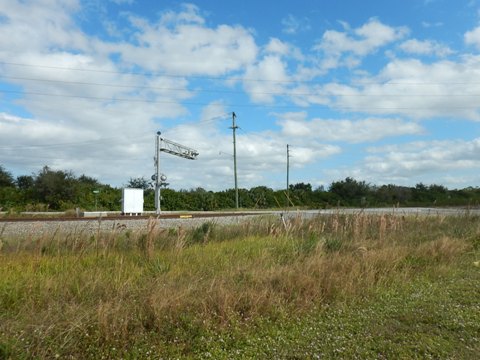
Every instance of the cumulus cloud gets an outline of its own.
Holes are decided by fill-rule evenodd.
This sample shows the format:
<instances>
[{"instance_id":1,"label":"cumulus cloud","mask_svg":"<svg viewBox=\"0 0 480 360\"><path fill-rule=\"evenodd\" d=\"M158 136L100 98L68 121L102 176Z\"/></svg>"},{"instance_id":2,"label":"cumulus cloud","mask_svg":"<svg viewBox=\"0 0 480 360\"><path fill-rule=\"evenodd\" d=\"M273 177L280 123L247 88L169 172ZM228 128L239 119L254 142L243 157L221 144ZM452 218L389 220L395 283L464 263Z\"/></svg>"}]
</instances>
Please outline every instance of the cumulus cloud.
<instances>
[{"instance_id":1,"label":"cumulus cloud","mask_svg":"<svg viewBox=\"0 0 480 360\"><path fill-rule=\"evenodd\" d=\"M133 27L135 43L126 42L106 45L107 50L112 53L118 53L126 63L139 66L152 71L165 71L169 73L183 75L223 75L231 71L239 70L256 59L258 50L254 39L250 31L240 26L220 25L214 29L204 25L204 19L199 15L197 7L190 5L180 13L166 13L156 23L151 23L142 18L130 17L130 22Z\"/></svg>"},{"instance_id":2,"label":"cumulus cloud","mask_svg":"<svg viewBox=\"0 0 480 360\"><path fill-rule=\"evenodd\" d=\"M115 185L120 185L130 177L149 175L152 167L154 132L163 128L162 119L190 116L182 102L194 96L195 92L188 89L190 84L186 77L170 75L171 73L213 75L240 70L256 56L256 45L250 31L238 26L220 25L215 28L207 27L197 7L185 4L180 12L167 11L159 15L158 22L152 23L140 17L130 17L131 33L135 38L134 43L123 40L111 42L92 37L83 32L74 20L75 13L82 10L78 1L11 1L1 6L0 39L4 45L0 50L0 73L10 86L3 91L16 93L15 106L32 115L23 117L4 112L0 117L0 143L3 147L1 161L3 166L35 170L44 165L83 172ZM150 71L167 71L166 76ZM213 113L212 106L207 106L206 112ZM129 72L130 66L135 68L137 72Z\"/></svg>"},{"instance_id":3,"label":"cumulus cloud","mask_svg":"<svg viewBox=\"0 0 480 360\"><path fill-rule=\"evenodd\" d=\"M44 52L49 49L61 47L72 50L83 51L87 49L88 43L84 35L79 31L70 15L80 9L78 2L73 0L62 1L58 0L40 0L38 1L3 1L0 11L0 16L5 20L0 23L0 42L2 46L0 49L0 58L11 56L11 54L33 54L37 52Z\"/></svg>"},{"instance_id":4,"label":"cumulus cloud","mask_svg":"<svg viewBox=\"0 0 480 360\"><path fill-rule=\"evenodd\" d=\"M371 155L366 158L365 162L365 166L368 171L379 174L388 174L390 176L407 178L423 174L444 172L451 175L460 170L480 167L480 161L477 155L480 149L480 139L477 138L470 141L451 140L441 141L424 141L416 142L400 146L396 145L381 147L375 147L370 149Z\"/></svg>"},{"instance_id":5,"label":"cumulus cloud","mask_svg":"<svg viewBox=\"0 0 480 360\"><path fill-rule=\"evenodd\" d=\"M318 119L306 120L307 115L305 111L296 113L281 114L279 123L285 136L297 138L315 138L319 140L334 142L347 142L352 143L371 142L388 137L392 137L404 135L417 135L423 133L422 127L416 123L404 121L400 119L380 118L368 118L359 120L337 119Z\"/></svg>"},{"instance_id":6,"label":"cumulus cloud","mask_svg":"<svg viewBox=\"0 0 480 360\"><path fill-rule=\"evenodd\" d=\"M146 150L150 148L147 143L148 134L137 130L129 133L98 134L97 129L77 125L49 122L36 119L17 117L3 113L0 116L1 150L3 162L15 168L24 166L33 172L39 170L42 166L47 165L64 170L73 170L76 174L88 173L88 175L108 180L113 184L118 184L127 179L118 179L117 167L124 169L124 174L133 176L138 169L135 163L141 159L145 159Z\"/></svg>"},{"instance_id":7,"label":"cumulus cloud","mask_svg":"<svg viewBox=\"0 0 480 360\"><path fill-rule=\"evenodd\" d=\"M186 161L172 157L163 156L162 162L165 172L172 180L195 187L199 186L205 188L219 190L233 187L233 163L232 134L220 130L228 124L229 116L215 116L195 123L180 125L166 131L165 136L173 140L194 147L200 154L196 161ZM237 133L237 161L239 186L247 188L255 186L276 183L278 175L284 173L286 160L285 155L285 147L288 141L293 144L295 160L291 167L303 167L341 152L341 147L320 142L316 139L312 139L296 142L272 131ZM212 104L207 113L212 114L223 109L217 104Z\"/></svg>"},{"instance_id":8,"label":"cumulus cloud","mask_svg":"<svg viewBox=\"0 0 480 360\"><path fill-rule=\"evenodd\" d=\"M290 46L286 43L277 38L271 38L269 42L265 47L265 51L268 53L276 54L280 55L285 56L290 54L291 50Z\"/></svg>"},{"instance_id":9,"label":"cumulus cloud","mask_svg":"<svg viewBox=\"0 0 480 360\"><path fill-rule=\"evenodd\" d=\"M135 0L109 0L112 2L119 5L126 4L133 4Z\"/></svg>"},{"instance_id":10,"label":"cumulus cloud","mask_svg":"<svg viewBox=\"0 0 480 360\"><path fill-rule=\"evenodd\" d=\"M441 184L451 187L464 186L466 180L475 182L479 180L477 173L480 166L480 161L477 155L480 150L480 139L466 140L419 141L398 145L376 146L369 148L369 154L360 162L349 168L339 168L329 171L330 176L337 179L351 176L377 184L395 183L401 185L413 185L420 182Z\"/></svg>"},{"instance_id":11,"label":"cumulus cloud","mask_svg":"<svg viewBox=\"0 0 480 360\"><path fill-rule=\"evenodd\" d=\"M254 128L270 129L237 133L239 180L242 187L275 184L285 171L285 144L291 144L295 159L291 166L304 168L353 148L362 156L365 144L400 136L421 136L429 127L421 120L442 117L457 119L480 120L477 85L480 56L452 53L449 48L436 41L405 40L409 30L403 27L390 26L375 18L356 28L344 23L341 31L327 30L312 47L300 49L280 37L272 37L262 44L255 37L255 30L236 24L213 24L198 6L187 4L146 17L127 12L116 14L103 13L98 23L106 25L102 36L93 36L83 29L78 17L90 3L73 0L3 1L0 11L0 69L4 104L0 118L0 164L27 174L47 165L90 175L115 185L121 185L130 177L151 176L155 132L161 130L167 138L200 150L199 159L192 162L163 155L162 163L172 187L220 189L233 186L232 135L229 129L233 105L242 105L262 125ZM424 176L423 168L437 172L436 160L450 162L449 154L440 152L442 146L432 143L422 146L412 142L415 151L402 151L401 147L370 152L349 175L368 175L383 179L389 176L406 179L408 175ZM449 60L430 58L429 62L408 58L383 58L381 67L361 67L364 58L383 49L393 50L399 48L407 54L438 57L453 55ZM288 15L283 23L285 32L292 34L308 30L309 22ZM480 47L478 28L464 34L465 44ZM113 0L97 5L104 10L130 5L131 0ZM269 106L290 106L297 110L282 114L267 114ZM450 155L460 164L477 166L475 160L458 153ZM461 141L442 144L448 147L462 148ZM388 161L399 161L398 170L391 168ZM341 66L346 68L333 73L327 71ZM476 151L477 142L470 141L471 150ZM439 151L435 153L426 151L429 145ZM115 15L122 16L122 23L116 22Z\"/></svg>"},{"instance_id":12,"label":"cumulus cloud","mask_svg":"<svg viewBox=\"0 0 480 360\"><path fill-rule=\"evenodd\" d=\"M480 26L472 30L465 33L464 38L464 40L467 45L471 45L477 47L479 50L480 48Z\"/></svg>"},{"instance_id":13,"label":"cumulus cloud","mask_svg":"<svg viewBox=\"0 0 480 360\"><path fill-rule=\"evenodd\" d=\"M290 13L287 17L283 18L281 22L283 27L282 31L287 34L296 34L299 32L306 31L310 30L310 24L309 20L305 18L301 19L300 19L296 17L291 14Z\"/></svg>"},{"instance_id":14,"label":"cumulus cloud","mask_svg":"<svg viewBox=\"0 0 480 360\"><path fill-rule=\"evenodd\" d=\"M275 95L282 94L287 87L290 80L290 78L287 72L287 65L280 56L271 54L264 57L257 63L250 65L246 68L243 85L245 90L249 94L252 101L258 103L271 103L275 100Z\"/></svg>"},{"instance_id":15,"label":"cumulus cloud","mask_svg":"<svg viewBox=\"0 0 480 360\"><path fill-rule=\"evenodd\" d=\"M335 100L335 105L340 109L351 111L359 111L374 114L403 115L413 118L422 119L436 117L454 117L479 121L480 117L480 106L476 100L477 90L477 84L480 80L480 74L476 70L480 61L480 56L467 56L458 61L439 61L432 63L425 63L417 59L394 59L389 63L374 77L365 77L358 81L356 86L333 83L325 85L321 90L326 94L330 94Z\"/></svg>"},{"instance_id":16,"label":"cumulus cloud","mask_svg":"<svg viewBox=\"0 0 480 360\"><path fill-rule=\"evenodd\" d=\"M327 30L316 44L313 49L324 53L326 58L323 62L323 68L327 70L335 67L348 65L355 66L359 64L359 59L377 51L378 49L403 38L408 34L409 30L404 27L391 27L382 23L377 19L373 18L359 28L351 29L347 26L345 31ZM346 59L341 57L346 54L349 55Z\"/></svg>"},{"instance_id":17,"label":"cumulus cloud","mask_svg":"<svg viewBox=\"0 0 480 360\"><path fill-rule=\"evenodd\" d=\"M430 40L426 40L422 41L415 39L411 39L406 41L399 45L400 49L407 53L418 55L432 55L440 57L444 57L450 55L454 53L449 47L441 44L435 41Z\"/></svg>"},{"instance_id":18,"label":"cumulus cloud","mask_svg":"<svg viewBox=\"0 0 480 360\"><path fill-rule=\"evenodd\" d=\"M421 23L424 28L429 28L440 27L444 25L444 23L442 22L435 22L433 23L425 21L421 21L423 22Z\"/></svg>"}]
</instances>

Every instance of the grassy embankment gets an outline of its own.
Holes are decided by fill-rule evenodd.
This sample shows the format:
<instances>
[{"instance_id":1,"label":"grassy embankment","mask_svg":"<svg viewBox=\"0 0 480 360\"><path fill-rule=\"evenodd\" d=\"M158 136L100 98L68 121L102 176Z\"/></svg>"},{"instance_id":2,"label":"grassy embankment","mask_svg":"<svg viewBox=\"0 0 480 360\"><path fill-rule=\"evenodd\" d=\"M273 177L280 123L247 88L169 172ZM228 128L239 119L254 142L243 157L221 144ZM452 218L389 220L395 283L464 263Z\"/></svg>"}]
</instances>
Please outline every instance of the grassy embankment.
<instances>
[{"instance_id":1,"label":"grassy embankment","mask_svg":"<svg viewBox=\"0 0 480 360\"><path fill-rule=\"evenodd\" d=\"M209 222L196 229L157 229L153 223L143 232L134 233L120 229L89 235L79 232L18 239L0 239L0 358L155 358L340 358L443 358L476 359L480 353L480 269L473 264L480 259L480 219L476 217L420 217L370 216L359 214L352 216L331 215L308 220L298 218L290 221L268 218L234 226L222 227Z\"/></svg>"}]
</instances>

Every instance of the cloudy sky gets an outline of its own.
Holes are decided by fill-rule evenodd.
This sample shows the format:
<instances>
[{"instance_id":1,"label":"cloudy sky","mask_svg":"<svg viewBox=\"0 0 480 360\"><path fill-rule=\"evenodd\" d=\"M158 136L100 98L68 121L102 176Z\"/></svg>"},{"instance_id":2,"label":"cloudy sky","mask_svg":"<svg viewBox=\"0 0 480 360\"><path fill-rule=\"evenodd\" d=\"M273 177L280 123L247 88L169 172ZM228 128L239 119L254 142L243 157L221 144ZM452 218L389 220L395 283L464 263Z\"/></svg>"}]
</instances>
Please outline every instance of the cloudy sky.
<instances>
[{"instance_id":1,"label":"cloudy sky","mask_svg":"<svg viewBox=\"0 0 480 360\"><path fill-rule=\"evenodd\" d=\"M0 0L0 164L16 175L35 173L45 165L90 176L114 186L122 186L131 177L150 177L154 172L155 133L160 130L165 138L196 149L201 155L193 161L161 153L161 169L173 189L201 187L211 190L233 188L232 111L237 115L238 186L248 188L262 184L277 189L286 187L286 145L290 144L290 183L309 182L315 187L350 176L374 184L441 184L453 189L480 185L480 0L300 0L230 1L206 0L189 2L142 0Z\"/></svg>"}]
</instances>

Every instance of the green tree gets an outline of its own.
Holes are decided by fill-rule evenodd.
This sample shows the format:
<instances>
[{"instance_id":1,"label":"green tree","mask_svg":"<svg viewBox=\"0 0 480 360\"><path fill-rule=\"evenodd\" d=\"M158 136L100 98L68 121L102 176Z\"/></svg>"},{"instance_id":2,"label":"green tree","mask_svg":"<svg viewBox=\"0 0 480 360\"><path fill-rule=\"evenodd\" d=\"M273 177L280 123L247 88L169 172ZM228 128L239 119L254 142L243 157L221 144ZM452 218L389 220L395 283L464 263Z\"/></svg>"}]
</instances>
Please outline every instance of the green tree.
<instances>
[{"instance_id":1,"label":"green tree","mask_svg":"<svg viewBox=\"0 0 480 360\"><path fill-rule=\"evenodd\" d=\"M311 184L302 182L289 186L289 190L290 198L293 203L298 206L304 206L311 205L313 200L312 193L312 188Z\"/></svg>"},{"instance_id":2,"label":"green tree","mask_svg":"<svg viewBox=\"0 0 480 360\"><path fill-rule=\"evenodd\" d=\"M377 202L381 205L388 205L390 206L398 203L403 204L407 203L412 197L412 189L408 187L393 185L395 184L390 184L386 185L383 185L374 189L374 194Z\"/></svg>"},{"instance_id":3,"label":"green tree","mask_svg":"<svg viewBox=\"0 0 480 360\"><path fill-rule=\"evenodd\" d=\"M19 189L24 191L30 189L34 187L34 185L35 181L33 176L27 175L21 175L16 178L16 185Z\"/></svg>"},{"instance_id":4,"label":"green tree","mask_svg":"<svg viewBox=\"0 0 480 360\"><path fill-rule=\"evenodd\" d=\"M346 205L355 205L353 206L365 205L367 201L367 198L371 191L369 184L364 181L358 181L348 176L345 180L334 182L330 185L329 191L336 195Z\"/></svg>"},{"instance_id":5,"label":"green tree","mask_svg":"<svg viewBox=\"0 0 480 360\"><path fill-rule=\"evenodd\" d=\"M145 189L143 190L151 189L153 185L152 182L144 177L140 177L136 178L130 178L125 187L130 188Z\"/></svg>"},{"instance_id":6,"label":"green tree","mask_svg":"<svg viewBox=\"0 0 480 360\"><path fill-rule=\"evenodd\" d=\"M336 206L337 204L338 199L336 195L329 191L326 191L323 185L318 187L312 192L312 206L318 208L328 208L332 206Z\"/></svg>"},{"instance_id":7,"label":"green tree","mask_svg":"<svg viewBox=\"0 0 480 360\"><path fill-rule=\"evenodd\" d=\"M11 173L5 169L1 164L0 166L0 187L14 187L15 185L14 179Z\"/></svg>"},{"instance_id":8,"label":"green tree","mask_svg":"<svg viewBox=\"0 0 480 360\"><path fill-rule=\"evenodd\" d=\"M274 192L272 189L265 186L256 186L258 187L251 188L249 192L250 197L253 203L253 208L267 208L276 207L276 202L274 196Z\"/></svg>"},{"instance_id":9,"label":"green tree","mask_svg":"<svg viewBox=\"0 0 480 360\"><path fill-rule=\"evenodd\" d=\"M34 188L37 200L48 205L52 209L59 209L67 207L72 207L75 200L75 178L72 173L59 170L56 171L52 170L46 165L36 176L34 184Z\"/></svg>"}]
</instances>

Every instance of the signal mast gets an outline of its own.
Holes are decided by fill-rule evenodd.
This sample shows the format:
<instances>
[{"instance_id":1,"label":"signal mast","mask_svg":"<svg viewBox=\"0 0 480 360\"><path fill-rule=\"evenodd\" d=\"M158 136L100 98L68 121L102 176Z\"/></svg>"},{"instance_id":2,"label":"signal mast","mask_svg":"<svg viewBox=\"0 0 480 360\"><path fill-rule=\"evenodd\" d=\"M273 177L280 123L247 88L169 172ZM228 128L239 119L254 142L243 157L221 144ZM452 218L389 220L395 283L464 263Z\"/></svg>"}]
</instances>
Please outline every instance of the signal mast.
<instances>
[{"instance_id":1,"label":"signal mast","mask_svg":"<svg viewBox=\"0 0 480 360\"><path fill-rule=\"evenodd\" d=\"M160 137L162 132L158 131L156 135L156 146L154 159L155 167L155 174L151 177L155 182L155 202L156 214L160 215L161 211L161 198L160 189L162 185L167 185L166 181L167 177L160 172L160 152L165 152L169 154L191 160L195 160L199 154L196 150L174 142Z\"/></svg>"}]
</instances>

